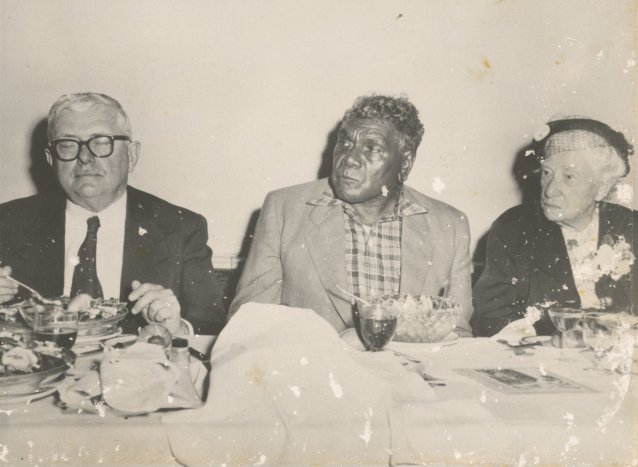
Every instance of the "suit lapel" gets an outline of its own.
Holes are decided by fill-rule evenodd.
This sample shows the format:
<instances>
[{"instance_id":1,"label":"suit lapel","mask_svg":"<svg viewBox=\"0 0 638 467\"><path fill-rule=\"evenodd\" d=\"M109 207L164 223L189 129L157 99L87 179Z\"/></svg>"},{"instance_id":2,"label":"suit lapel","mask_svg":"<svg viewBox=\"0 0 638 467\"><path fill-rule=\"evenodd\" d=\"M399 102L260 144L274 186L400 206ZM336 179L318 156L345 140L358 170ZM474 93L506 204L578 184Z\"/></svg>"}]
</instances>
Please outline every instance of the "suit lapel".
<instances>
[{"instance_id":1,"label":"suit lapel","mask_svg":"<svg viewBox=\"0 0 638 467\"><path fill-rule=\"evenodd\" d=\"M65 219L65 199L58 196L52 196L49 202L44 203L41 211L34 216L36 220L31 230L31 234L25 243L24 258L25 271L26 275L35 278L31 285L46 296L59 296L63 294L64 281Z\"/></svg>"},{"instance_id":2,"label":"suit lapel","mask_svg":"<svg viewBox=\"0 0 638 467\"><path fill-rule=\"evenodd\" d=\"M159 214L155 212L154 206L138 191L129 187L128 191L122 268L120 294L121 299L125 300L131 289L131 282L136 279L143 282L152 281L158 282L158 264L166 260L170 255L165 240L167 236L157 219ZM172 274L174 268L169 268Z\"/></svg>"},{"instance_id":3,"label":"suit lapel","mask_svg":"<svg viewBox=\"0 0 638 467\"><path fill-rule=\"evenodd\" d=\"M401 247L401 268L400 293L420 294L425 288L427 278L432 265L433 251L433 247L432 238L433 234L429 214L426 213L407 216L403 217L402 224Z\"/></svg>"},{"instance_id":4,"label":"suit lapel","mask_svg":"<svg viewBox=\"0 0 638 467\"><path fill-rule=\"evenodd\" d=\"M350 301L335 287L336 283L342 288L347 289L347 283L345 265L345 236L343 215L341 205L322 207L314 207L309 216L314 228L305 235L306 243L315 268L322 284L335 308L337 313L347 327L352 321L352 307Z\"/></svg>"}]
</instances>

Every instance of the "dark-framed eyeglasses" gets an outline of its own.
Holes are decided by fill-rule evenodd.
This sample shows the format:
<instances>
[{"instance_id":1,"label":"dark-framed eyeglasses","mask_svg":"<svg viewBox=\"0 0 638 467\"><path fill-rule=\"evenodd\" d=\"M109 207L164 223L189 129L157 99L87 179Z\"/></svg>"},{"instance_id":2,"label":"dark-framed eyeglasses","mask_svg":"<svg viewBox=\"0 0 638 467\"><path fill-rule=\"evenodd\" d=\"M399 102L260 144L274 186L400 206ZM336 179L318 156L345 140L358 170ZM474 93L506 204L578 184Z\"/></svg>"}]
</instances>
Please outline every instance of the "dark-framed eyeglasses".
<instances>
[{"instance_id":1,"label":"dark-framed eyeglasses","mask_svg":"<svg viewBox=\"0 0 638 467\"><path fill-rule=\"evenodd\" d=\"M120 135L96 135L84 141L68 138L62 138L54 140L49 143L49 147L56 158L62 161L72 161L78 158L82 147L85 145L93 156L100 158L106 158L113 154L115 141L131 141L130 136Z\"/></svg>"}]
</instances>

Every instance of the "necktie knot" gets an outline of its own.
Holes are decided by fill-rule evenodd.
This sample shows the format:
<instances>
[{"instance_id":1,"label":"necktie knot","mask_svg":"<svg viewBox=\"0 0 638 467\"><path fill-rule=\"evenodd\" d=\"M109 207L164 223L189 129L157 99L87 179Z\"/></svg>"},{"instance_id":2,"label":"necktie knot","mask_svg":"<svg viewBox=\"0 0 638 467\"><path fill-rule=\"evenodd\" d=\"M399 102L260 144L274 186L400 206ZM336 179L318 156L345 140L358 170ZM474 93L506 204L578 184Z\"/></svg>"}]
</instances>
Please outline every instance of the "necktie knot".
<instances>
[{"instance_id":1,"label":"necktie knot","mask_svg":"<svg viewBox=\"0 0 638 467\"><path fill-rule=\"evenodd\" d=\"M98 216L93 216L87 219L87 233L94 234L96 234L100 226L100 221Z\"/></svg>"}]
</instances>

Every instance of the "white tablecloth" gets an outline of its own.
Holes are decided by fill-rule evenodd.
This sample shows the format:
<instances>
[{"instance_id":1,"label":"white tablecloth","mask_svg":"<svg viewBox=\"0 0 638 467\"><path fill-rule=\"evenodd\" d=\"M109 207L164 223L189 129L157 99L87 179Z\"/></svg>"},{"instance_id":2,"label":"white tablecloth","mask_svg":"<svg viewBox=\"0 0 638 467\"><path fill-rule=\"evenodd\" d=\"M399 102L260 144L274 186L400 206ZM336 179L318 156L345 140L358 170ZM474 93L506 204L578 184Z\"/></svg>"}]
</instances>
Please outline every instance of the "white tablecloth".
<instances>
[{"instance_id":1,"label":"white tablecloth","mask_svg":"<svg viewBox=\"0 0 638 467\"><path fill-rule=\"evenodd\" d=\"M189 465L210 462L256 464L351 464L358 460L367 464L433 463L456 464L480 463L513 465L603 463L626 464L636 459L637 390L629 375L599 373L583 369L592 365L587 352L577 349L566 349L571 362L558 361L560 350L553 347L538 348L530 355L517 355L508 347L489 339L461 339L448 345L390 344L390 350L411 356L420 363L409 362L390 351L382 353L398 362L421 366L420 370L437 379L434 396L419 400L412 391L402 392L394 377L384 378L383 371L393 371L379 355L366 361L349 352L326 351L322 345L335 337L311 311L279 308L265 309L257 307L243 313L241 309L216 344L213 356L212 400L202 409L165 418L171 423L169 435L176 458ZM590 388L592 392L552 394L503 394L459 373L458 369L499 368L537 368L560 375ZM366 419L356 413L361 408L356 399L352 411L337 411L333 400L322 392L327 383L326 373L332 370L326 359L339 358L333 369L363 376L341 386L345 397L351 393L369 396L390 393L389 399L374 398L370 443L364 443ZM295 401L287 388L299 384L295 372L279 372L277 365L296 365L303 355L307 361L321 360L310 378L312 385L303 392L307 410L296 414L289 410ZM366 367L377 378L374 384L363 382ZM263 369L259 381L254 381L254 368ZM323 423L318 424L310 417L318 412ZM312 442L298 444L301 438Z\"/></svg>"},{"instance_id":2,"label":"white tablecloth","mask_svg":"<svg viewBox=\"0 0 638 467\"><path fill-rule=\"evenodd\" d=\"M108 413L103 417L93 414L65 411L56 406L56 397L52 395L43 399L35 400L28 404L0 406L0 465L19 465L40 465L65 464L88 465L100 464L123 465L178 465L171 451L165 427L161 423L161 413L155 413L144 416L123 418ZM190 336L190 345L209 355L214 336ZM102 356L93 354L77 358L76 366L79 370L86 369Z\"/></svg>"},{"instance_id":3,"label":"white tablecloth","mask_svg":"<svg viewBox=\"0 0 638 467\"><path fill-rule=\"evenodd\" d=\"M477 463L519 465L550 464L567 465L592 464L596 465L629 464L638 458L638 389L631 376L591 371L590 353L579 349L566 349L567 356L573 360L563 362L558 360L559 350L552 347L536 348L531 355L517 355L505 346L489 339L462 339L457 344L446 346L416 346L409 344L391 344L390 348L412 355L423 362L425 372L444 381L446 385L435 387L439 402L416 408L398 407L395 413L396 426L406 427L403 436L396 436L393 459L394 463ZM504 394L455 372L460 368L499 368L537 368L563 376L590 388L596 392L556 394ZM447 402L459 414L480 404L490 413L490 418L469 420L444 407ZM432 417L431 411L436 411L437 417Z\"/></svg>"},{"instance_id":4,"label":"white tablecloth","mask_svg":"<svg viewBox=\"0 0 638 467\"><path fill-rule=\"evenodd\" d=\"M450 345L391 344L390 348L420 361L426 373L440 380L434 388L435 398L421 403L394 403L388 412L388 435L377 438L383 443L366 462L378 464L420 463L454 465L466 465L472 463L511 465L590 465L629 464L638 459L638 388L632 378L583 370L591 365L587 353L579 349L568 349L567 353L574 361L558 362L559 349L539 348L532 355L518 356L504 346L488 339L461 339ZM188 462L218 464L233 460L227 456L213 458L204 456L213 441L222 438L235 441L234 453L242 453L245 464L276 464L277 457L265 457L264 452L283 452L290 439L273 425L245 422L222 425L193 417L191 422L185 422L193 412L177 412L165 418L182 418L178 423L162 424L162 414L126 418L68 413L55 406L52 396L26 406L0 407L0 463L38 465L60 463L83 464L133 464L164 465L185 462L184 452L188 451ZM550 394L508 395L489 388L454 371L460 368L492 368L500 365L509 368L542 367L590 387L598 392L578 394ZM323 424L319 426L296 426L293 431L301 440L304 436L321 439L328 448L340 432L339 427ZM342 463L338 455L327 449L317 463ZM180 431L180 423L193 435L178 440L173 434ZM204 348L211 339L202 338L199 345ZM404 359L389 353L389 357L406 363ZM272 437L269 446L263 441Z\"/></svg>"}]
</instances>

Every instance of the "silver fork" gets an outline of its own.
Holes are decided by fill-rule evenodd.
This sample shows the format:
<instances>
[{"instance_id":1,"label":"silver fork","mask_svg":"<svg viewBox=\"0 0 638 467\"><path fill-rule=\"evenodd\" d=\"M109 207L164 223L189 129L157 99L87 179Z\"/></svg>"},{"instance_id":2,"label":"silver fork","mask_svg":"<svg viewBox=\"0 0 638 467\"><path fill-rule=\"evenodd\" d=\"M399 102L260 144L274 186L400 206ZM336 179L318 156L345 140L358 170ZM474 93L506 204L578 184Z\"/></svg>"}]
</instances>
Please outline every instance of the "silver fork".
<instances>
[{"instance_id":1,"label":"silver fork","mask_svg":"<svg viewBox=\"0 0 638 467\"><path fill-rule=\"evenodd\" d=\"M511 348L522 348L538 346L542 346L542 343L540 342L520 343L518 344L510 344L507 340L503 339L498 339L497 342L507 346Z\"/></svg>"},{"instance_id":2,"label":"silver fork","mask_svg":"<svg viewBox=\"0 0 638 467\"><path fill-rule=\"evenodd\" d=\"M12 277L9 277L10 279L30 292L33 297L40 302L44 304L57 304L58 302L44 298L41 294L34 289L27 285L19 281Z\"/></svg>"}]
</instances>

